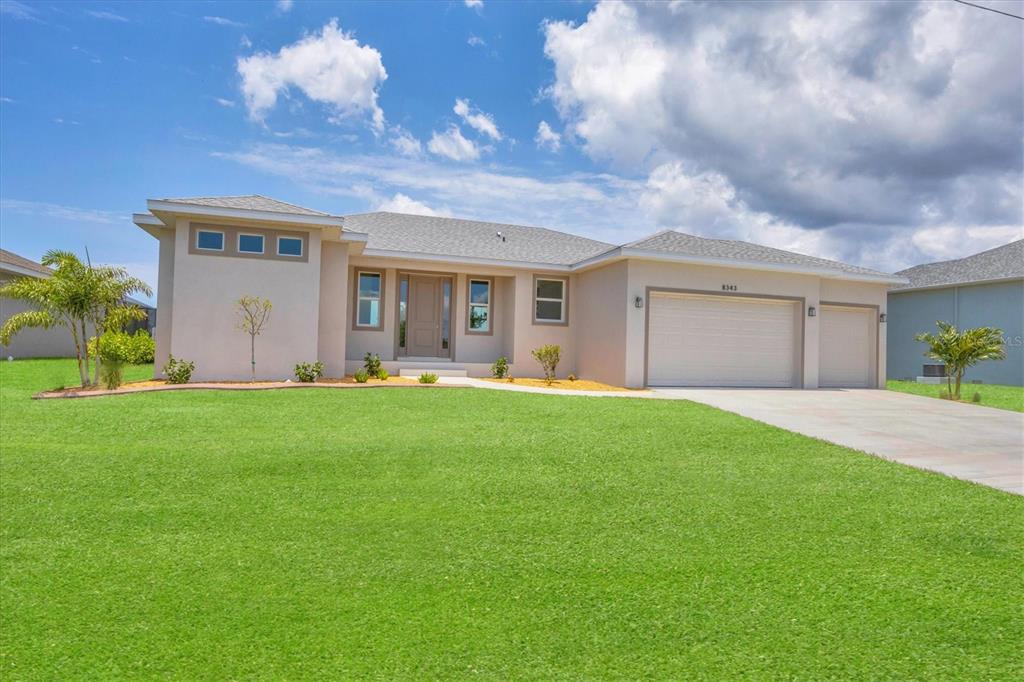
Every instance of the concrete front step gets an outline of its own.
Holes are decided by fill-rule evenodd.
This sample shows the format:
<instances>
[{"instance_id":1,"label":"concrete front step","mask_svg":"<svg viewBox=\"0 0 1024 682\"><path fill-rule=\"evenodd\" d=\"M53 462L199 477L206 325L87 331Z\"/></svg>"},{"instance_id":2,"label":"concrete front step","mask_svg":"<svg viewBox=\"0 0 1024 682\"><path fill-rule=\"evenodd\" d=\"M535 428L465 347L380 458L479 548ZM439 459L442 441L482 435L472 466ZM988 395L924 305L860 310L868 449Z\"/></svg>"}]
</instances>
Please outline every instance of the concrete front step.
<instances>
[{"instance_id":1,"label":"concrete front step","mask_svg":"<svg viewBox=\"0 0 1024 682\"><path fill-rule=\"evenodd\" d=\"M425 373L430 373L438 375L440 377L468 377L466 369L436 368L414 368L404 367L399 369L399 376L404 377L418 377Z\"/></svg>"}]
</instances>

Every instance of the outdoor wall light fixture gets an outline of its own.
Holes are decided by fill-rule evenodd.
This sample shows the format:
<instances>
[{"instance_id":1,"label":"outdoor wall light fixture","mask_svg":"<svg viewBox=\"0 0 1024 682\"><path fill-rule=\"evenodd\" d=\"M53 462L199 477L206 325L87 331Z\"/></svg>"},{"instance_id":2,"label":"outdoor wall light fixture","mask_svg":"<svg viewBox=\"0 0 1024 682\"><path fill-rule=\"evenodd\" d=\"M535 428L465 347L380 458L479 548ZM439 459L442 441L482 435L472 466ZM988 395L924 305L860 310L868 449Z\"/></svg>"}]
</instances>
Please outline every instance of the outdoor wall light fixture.
<instances>
[{"instance_id":1,"label":"outdoor wall light fixture","mask_svg":"<svg viewBox=\"0 0 1024 682\"><path fill-rule=\"evenodd\" d=\"M809 306L807 311L808 317L815 317L816 315L816 308L813 306Z\"/></svg>"},{"instance_id":2,"label":"outdoor wall light fixture","mask_svg":"<svg viewBox=\"0 0 1024 682\"><path fill-rule=\"evenodd\" d=\"M643 308L644 302L642 297L640 296L635 296L634 301L634 306L639 309Z\"/></svg>"},{"instance_id":3,"label":"outdoor wall light fixture","mask_svg":"<svg viewBox=\"0 0 1024 682\"><path fill-rule=\"evenodd\" d=\"M886 313L881 313L879 316L879 322L881 323L885 323L887 319L887 317Z\"/></svg>"}]
</instances>

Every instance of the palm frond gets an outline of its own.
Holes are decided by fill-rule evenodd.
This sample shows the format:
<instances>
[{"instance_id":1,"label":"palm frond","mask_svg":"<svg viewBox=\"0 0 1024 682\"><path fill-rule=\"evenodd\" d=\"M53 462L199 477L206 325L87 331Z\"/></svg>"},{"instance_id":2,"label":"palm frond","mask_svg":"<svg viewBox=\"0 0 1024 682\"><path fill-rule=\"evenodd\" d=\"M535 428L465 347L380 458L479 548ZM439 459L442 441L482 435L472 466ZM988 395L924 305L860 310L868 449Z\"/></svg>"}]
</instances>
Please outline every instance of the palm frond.
<instances>
[{"instance_id":1,"label":"palm frond","mask_svg":"<svg viewBox=\"0 0 1024 682\"><path fill-rule=\"evenodd\" d=\"M0 344L8 345L12 337L25 328L49 328L58 324L58 320L47 311L39 310L29 310L17 313L8 318L0 328Z\"/></svg>"}]
</instances>

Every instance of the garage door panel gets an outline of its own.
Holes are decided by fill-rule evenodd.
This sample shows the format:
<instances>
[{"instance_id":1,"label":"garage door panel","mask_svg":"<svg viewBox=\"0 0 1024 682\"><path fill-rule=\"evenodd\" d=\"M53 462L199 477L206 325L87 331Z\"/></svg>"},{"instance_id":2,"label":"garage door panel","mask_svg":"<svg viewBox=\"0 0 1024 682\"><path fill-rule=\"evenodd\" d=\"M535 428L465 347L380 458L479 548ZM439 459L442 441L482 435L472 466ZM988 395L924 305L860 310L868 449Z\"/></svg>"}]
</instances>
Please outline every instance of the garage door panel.
<instances>
[{"instance_id":1,"label":"garage door panel","mask_svg":"<svg viewBox=\"0 0 1024 682\"><path fill-rule=\"evenodd\" d=\"M729 297L676 294L653 294L650 303L648 335L648 383L653 386L746 386L789 387L793 385L796 353L796 304L788 301L767 301Z\"/></svg>"},{"instance_id":2,"label":"garage door panel","mask_svg":"<svg viewBox=\"0 0 1024 682\"><path fill-rule=\"evenodd\" d=\"M848 387L853 388L871 388L875 386L873 370L876 363L875 354L876 343L875 334L875 316L873 308L848 308L822 305L819 321L820 356L819 386L826 388Z\"/></svg>"}]
</instances>

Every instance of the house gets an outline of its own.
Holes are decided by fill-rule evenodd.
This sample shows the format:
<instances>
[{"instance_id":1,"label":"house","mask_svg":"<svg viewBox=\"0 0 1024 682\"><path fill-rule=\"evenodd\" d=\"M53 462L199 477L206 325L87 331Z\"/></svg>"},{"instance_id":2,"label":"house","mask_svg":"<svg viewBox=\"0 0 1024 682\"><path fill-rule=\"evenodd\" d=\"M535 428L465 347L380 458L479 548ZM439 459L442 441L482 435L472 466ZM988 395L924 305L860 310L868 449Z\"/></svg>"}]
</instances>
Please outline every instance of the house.
<instances>
[{"instance_id":1,"label":"house","mask_svg":"<svg viewBox=\"0 0 1024 682\"><path fill-rule=\"evenodd\" d=\"M134 215L134 223L159 240L157 367L169 354L196 362L196 379L246 379L249 371L249 338L236 329L235 300L244 295L264 296L274 304L269 326L256 341L257 375L275 379L290 377L297 362L323 361L328 377L356 371L367 353L378 354L388 372L413 374L425 371L486 377L494 360L505 355L515 376L540 376L530 351L546 343L562 347L560 371L628 387L675 385L796 387L840 386L879 387L885 378L885 319L887 286L906 280L873 270L738 241L707 239L668 230L621 247L545 228L379 212L339 217L257 195L246 196L148 200L148 212Z\"/></svg>"},{"instance_id":2,"label":"house","mask_svg":"<svg viewBox=\"0 0 1024 682\"><path fill-rule=\"evenodd\" d=\"M51 357L76 357L76 351L70 331L65 327L59 326L50 329L34 328L26 328L14 336L8 346L0 345L0 357L28 358ZM0 248L0 286L15 278L24 276L35 277L50 277L52 272L49 268L12 252ZM155 330L156 311L153 307L135 299L128 298L125 303L134 304L147 312L147 319L131 323L126 331L132 333L137 329L146 329L151 335ZM29 304L23 301L0 297L0 326L14 314L32 308Z\"/></svg>"},{"instance_id":3,"label":"house","mask_svg":"<svg viewBox=\"0 0 1024 682\"><path fill-rule=\"evenodd\" d=\"M994 249L960 259L919 265L897 273L907 278L908 284L895 286L889 293L888 377L896 379L913 379L924 374L923 365L937 362L924 357L926 346L914 340L916 333L935 330L936 321L949 322L960 328L985 326L1001 328L1004 333L1006 360L985 361L967 370L965 380L1008 385L1024 385L1024 238Z\"/></svg>"}]
</instances>

